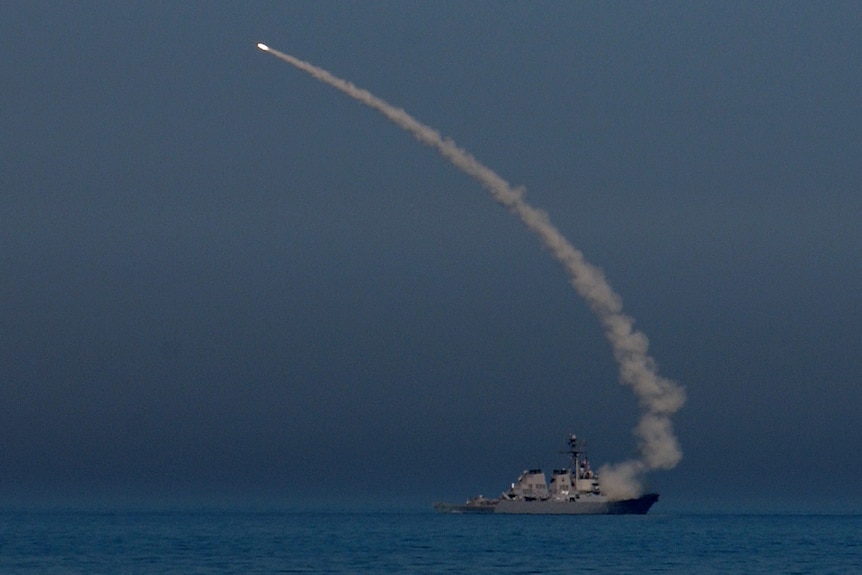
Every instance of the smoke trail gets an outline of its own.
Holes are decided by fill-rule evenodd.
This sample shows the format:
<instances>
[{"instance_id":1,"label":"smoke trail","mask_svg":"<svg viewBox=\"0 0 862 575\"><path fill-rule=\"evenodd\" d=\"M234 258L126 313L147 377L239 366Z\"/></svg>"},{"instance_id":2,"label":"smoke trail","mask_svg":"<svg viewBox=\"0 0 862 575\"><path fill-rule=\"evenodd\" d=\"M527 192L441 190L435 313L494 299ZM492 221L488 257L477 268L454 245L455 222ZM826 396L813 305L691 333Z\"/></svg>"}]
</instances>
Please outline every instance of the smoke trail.
<instances>
[{"instance_id":1,"label":"smoke trail","mask_svg":"<svg viewBox=\"0 0 862 575\"><path fill-rule=\"evenodd\" d=\"M581 252L571 245L552 223L545 212L531 206L523 200L524 188L515 188L448 138L444 138L434 129L421 123L408 114L347 81L340 79L321 68L258 43L258 48L275 56L383 114L401 128L411 133L422 143L432 147L463 172L477 180L490 192L494 199L519 217L529 230L536 234L566 270L577 293L585 299L602 324L619 367L620 382L631 387L639 402L641 418L634 431L638 439L640 458L601 468L602 483L609 496L617 499L640 495L640 477L645 471L672 468L681 460L682 454L672 428L671 416L685 403L685 392L678 384L657 374L655 362L648 354L648 341L645 335L633 328L634 319L622 313L621 297L614 292L600 269L587 262Z\"/></svg>"}]
</instances>

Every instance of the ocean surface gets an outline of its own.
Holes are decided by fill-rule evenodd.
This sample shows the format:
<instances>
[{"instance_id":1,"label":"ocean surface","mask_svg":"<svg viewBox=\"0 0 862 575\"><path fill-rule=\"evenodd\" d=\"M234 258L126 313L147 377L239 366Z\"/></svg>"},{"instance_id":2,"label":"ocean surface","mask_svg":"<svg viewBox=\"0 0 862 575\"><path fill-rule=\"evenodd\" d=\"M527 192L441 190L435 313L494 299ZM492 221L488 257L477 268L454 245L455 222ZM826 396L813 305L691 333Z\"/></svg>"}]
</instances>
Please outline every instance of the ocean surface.
<instances>
[{"instance_id":1,"label":"ocean surface","mask_svg":"<svg viewBox=\"0 0 862 575\"><path fill-rule=\"evenodd\" d=\"M506 574L551 573L818 573L862 573L862 515L712 515L651 513L645 516L474 516L438 515L431 512L238 512L234 511L154 512L0 511L0 574L134 574L315 573L324 574L381 573L430 574L437 573Z\"/></svg>"}]
</instances>

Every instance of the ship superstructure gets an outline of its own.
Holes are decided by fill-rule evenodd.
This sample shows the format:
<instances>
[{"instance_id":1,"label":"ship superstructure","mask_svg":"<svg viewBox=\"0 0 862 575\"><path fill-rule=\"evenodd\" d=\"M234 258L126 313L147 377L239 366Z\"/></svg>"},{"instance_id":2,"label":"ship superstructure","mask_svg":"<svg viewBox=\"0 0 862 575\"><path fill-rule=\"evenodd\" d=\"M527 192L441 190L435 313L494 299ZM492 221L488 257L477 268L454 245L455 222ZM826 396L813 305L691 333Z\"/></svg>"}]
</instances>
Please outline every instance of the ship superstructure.
<instances>
[{"instance_id":1,"label":"ship superstructure","mask_svg":"<svg viewBox=\"0 0 862 575\"><path fill-rule=\"evenodd\" d=\"M589 461L583 449L583 443L573 433L568 436L568 449L566 453L570 456L570 468L554 469L549 483L542 469L526 469L511 486L497 498L473 497L463 505L439 503L434 506L438 511L452 513L499 513L522 514L645 514L658 499L658 494L651 493L628 499L611 499L603 493L598 475L592 471Z\"/></svg>"}]
</instances>

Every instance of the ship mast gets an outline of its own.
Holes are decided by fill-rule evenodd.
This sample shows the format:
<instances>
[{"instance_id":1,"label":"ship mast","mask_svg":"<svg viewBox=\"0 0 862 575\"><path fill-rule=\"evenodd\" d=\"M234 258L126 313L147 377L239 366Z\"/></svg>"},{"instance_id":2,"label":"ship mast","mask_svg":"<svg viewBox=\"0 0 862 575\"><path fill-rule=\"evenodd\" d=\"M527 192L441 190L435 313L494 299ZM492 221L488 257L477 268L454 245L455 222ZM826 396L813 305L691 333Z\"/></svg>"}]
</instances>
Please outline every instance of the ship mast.
<instances>
[{"instance_id":1,"label":"ship mast","mask_svg":"<svg viewBox=\"0 0 862 575\"><path fill-rule=\"evenodd\" d=\"M579 458L580 452L576 435L570 433L568 438L569 448L568 452L571 456L573 468L573 472L576 480L580 479L580 475Z\"/></svg>"}]
</instances>

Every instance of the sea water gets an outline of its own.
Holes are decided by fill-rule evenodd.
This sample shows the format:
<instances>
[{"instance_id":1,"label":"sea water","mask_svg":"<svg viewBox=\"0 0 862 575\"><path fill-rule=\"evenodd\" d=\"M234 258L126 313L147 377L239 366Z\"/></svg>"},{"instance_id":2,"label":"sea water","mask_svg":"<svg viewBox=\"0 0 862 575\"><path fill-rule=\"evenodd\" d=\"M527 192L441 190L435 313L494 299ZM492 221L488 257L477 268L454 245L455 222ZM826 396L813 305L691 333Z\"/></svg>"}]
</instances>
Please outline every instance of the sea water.
<instances>
[{"instance_id":1,"label":"sea water","mask_svg":"<svg viewBox=\"0 0 862 575\"><path fill-rule=\"evenodd\" d=\"M508 574L553 573L862 573L862 515L712 515L651 513L645 516L534 516L440 515L424 511L396 512L227 512L221 511L167 512L1 511L0 516L0 574L91 574L328 573L332 574L373 573L431 574L436 573Z\"/></svg>"}]
</instances>

